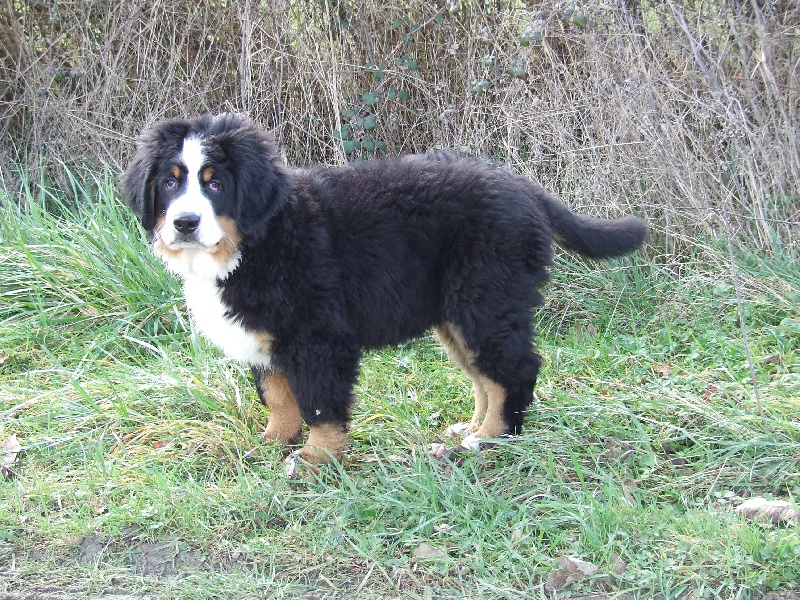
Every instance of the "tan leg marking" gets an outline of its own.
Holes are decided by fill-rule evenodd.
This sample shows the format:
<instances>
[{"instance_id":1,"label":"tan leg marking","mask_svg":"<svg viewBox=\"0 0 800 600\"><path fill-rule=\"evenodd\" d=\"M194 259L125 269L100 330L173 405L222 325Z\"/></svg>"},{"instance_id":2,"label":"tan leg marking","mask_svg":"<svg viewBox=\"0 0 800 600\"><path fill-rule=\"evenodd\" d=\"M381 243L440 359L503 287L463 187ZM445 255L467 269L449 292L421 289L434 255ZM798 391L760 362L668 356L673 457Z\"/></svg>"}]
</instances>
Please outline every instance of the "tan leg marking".
<instances>
[{"instance_id":1,"label":"tan leg marking","mask_svg":"<svg viewBox=\"0 0 800 600\"><path fill-rule=\"evenodd\" d=\"M346 426L342 424L325 424L311 427L309 436L306 445L294 453L304 460L311 463L328 463L334 460L340 460L347 445L348 437Z\"/></svg>"},{"instance_id":2,"label":"tan leg marking","mask_svg":"<svg viewBox=\"0 0 800 600\"><path fill-rule=\"evenodd\" d=\"M264 441L275 441L281 444L288 444L297 440L300 436L303 422L300 411L293 393L286 378L282 375L275 373L266 373L259 383L264 391L264 400L269 410L269 419L267 427L261 436Z\"/></svg>"},{"instance_id":3,"label":"tan leg marking","mask_svg":"<svg viewBox=\"0 0 800 600\"><path fill-rule=\"evenodd\" d=\"M468 431L473 434L480 428L482 420L487 413L489 402L488 392L480 376L467 373L473 383L473 389L475 397L475 406L473 415L468 425Z\"/></svg>"},{"instance_id":4,"label":"tan leg marking","mask_svg":"<svg viewBox=\"0 0 800 600\"><path fill-rule=\"evenodd\" d=\"M487 378L483 378L483 384L487 391L488 400L488 404L484 420L482 424L476 433L477 437L482 438L496 438L508 432L508 427L503 415L503 411L506 400L506 391L502 386Z\"/></svg>"},{"instance_id":5,"label":"tan leg marking","mask_svg":"<svg viewBox=\"0 0 800 600\"><path fill-rule=\"evenodd\" d=\"M475 407L471 421L467 424L454 426L447 429L450 435L468 433L461 445L469 449L480 450L482 439L500 437L508 432L508 426L503 415L506 398L506 392L501 385L481 374L476 368L474 356L455 327L448 323L435 328L436 334L450 356L472 381L475 398Z\"/></svg>"},{"instance_id":6,"label":"tan leg marking","mask_svg":"<svg viewBox=\"0 0 800 600\"><path fill-rule=\"evenodd\" d=\"M482 420L487 411L489 402L487 389L484 381L490 381L478 373L474 366L474 355L468 348L455 327L448 322L440 326L434 328L434 332L450 357L465 373L472 381L475 400L475 405L472 418L466 426L467 432L473 433L479 429Z\"/></svg>"}]
</instances>

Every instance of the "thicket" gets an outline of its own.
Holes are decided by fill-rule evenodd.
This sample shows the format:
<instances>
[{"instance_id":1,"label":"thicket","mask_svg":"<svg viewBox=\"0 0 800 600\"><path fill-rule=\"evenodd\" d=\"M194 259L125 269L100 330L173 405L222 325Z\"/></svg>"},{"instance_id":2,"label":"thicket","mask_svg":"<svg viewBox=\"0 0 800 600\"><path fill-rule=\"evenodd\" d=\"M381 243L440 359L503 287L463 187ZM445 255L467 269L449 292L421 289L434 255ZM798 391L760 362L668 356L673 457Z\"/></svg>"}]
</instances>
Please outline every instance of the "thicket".
<instances>
[{"instance_id":1,"label":"thicket","mask_svg":"<svg viewBox=\"0 0 800 600\"><path fill-rule=\"evenodd\" d=\"M597 214L631 210L645 214L656 227L658 244L669 253L697 234L730 236L756 247L783 250L800 242L800 10L794 0L593 1L483 2L308 0L124 0L0 0L0 174L7 187L15 184L15 169L22 165L57 183L59 164L107 165L119 171L132 152L134 134L160 116L231 110L249 113L275 132L291 164L327 163L445 147L503 159L562 195L569 204Z\"/></svg>"}]
</instances>

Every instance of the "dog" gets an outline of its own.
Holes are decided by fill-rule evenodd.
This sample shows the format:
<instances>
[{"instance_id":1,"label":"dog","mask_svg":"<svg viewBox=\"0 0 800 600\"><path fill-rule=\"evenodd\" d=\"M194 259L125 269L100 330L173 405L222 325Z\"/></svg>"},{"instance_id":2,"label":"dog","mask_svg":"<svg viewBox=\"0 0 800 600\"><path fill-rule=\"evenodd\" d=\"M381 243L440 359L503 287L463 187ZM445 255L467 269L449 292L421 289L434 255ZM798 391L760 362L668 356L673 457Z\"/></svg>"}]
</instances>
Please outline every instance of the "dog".
<instances>
[{"instance_id":1,"label":"dog","mask_svg":"<svg viewBox=\"0 0 800 600\"><path fill-rule=\"evenodd\" d=\"M466 448L520 432L542 360L533 347L532 308L542 302L538 288L548 279L553 241L590 258L620 257L641 247L649 232L644 220L633 216L609 220L576 215L543 188L493 162L439 153L377 159L336 168L288 168L281 159L273 136L248 117L227 113L161 120L139 135L136 153L123 176L124 195L169 270L181 277L187 305L197 329L229 357L250 366L259 395L270 411L263 439L286 445L299 443L304 422L309 428L308 440L288 458L313 465L339 460L344 453L361 353L366 349L395 345L433 330L448 353L473 383L476 409L464 428Z\"/></svg>"}]
</instances>

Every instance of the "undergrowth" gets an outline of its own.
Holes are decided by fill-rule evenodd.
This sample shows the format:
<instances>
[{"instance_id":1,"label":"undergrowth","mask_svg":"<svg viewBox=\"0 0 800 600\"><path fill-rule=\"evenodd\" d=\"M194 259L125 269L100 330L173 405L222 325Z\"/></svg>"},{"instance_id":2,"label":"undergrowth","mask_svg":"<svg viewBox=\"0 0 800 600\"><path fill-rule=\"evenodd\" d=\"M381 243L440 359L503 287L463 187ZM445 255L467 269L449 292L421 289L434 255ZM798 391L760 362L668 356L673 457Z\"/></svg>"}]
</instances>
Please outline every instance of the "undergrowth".
<instances>
[{"instance_id":1,"label":"undergrowth","mask_svg":"<svg viewBox=\"0 0 800 600\"><path fill-rule=\"evenodd\" d=\"M555 597L544 586L563 556L581 558L599 569L569 586L558 597L584 593L652 598L748 598L772 590L795 590L800 580L798 525L751 522L732 511L745 497L763 496L796 502L800 489L800 288L792 257L739 256L739 280L733 281L726 251L704 243L679 264L639 255L607 263L588 263L559 251L545 306L537 312L538 345L545 361L523 436L479 454L438 462L426 454L446 426L469 417L472 403L469 382L430 338L363 356L349 452L342 465L325 470L317 482L291 483L284 478L279 450L258 440L267 417L245 368L225 359L196 334L186 316L177 282L162 269L117 199L111 176L75 182L70 203L49 195L0 193L0 444L14 434L23 446L10 476L0 478L0 592L60 589L79 598L110 590L168 598L263 597ZM753 383L741 333L735 283L740 289L756 377ZM758 412L753 389L758 390L764 414Z\"/></svg>"}]
</instances>

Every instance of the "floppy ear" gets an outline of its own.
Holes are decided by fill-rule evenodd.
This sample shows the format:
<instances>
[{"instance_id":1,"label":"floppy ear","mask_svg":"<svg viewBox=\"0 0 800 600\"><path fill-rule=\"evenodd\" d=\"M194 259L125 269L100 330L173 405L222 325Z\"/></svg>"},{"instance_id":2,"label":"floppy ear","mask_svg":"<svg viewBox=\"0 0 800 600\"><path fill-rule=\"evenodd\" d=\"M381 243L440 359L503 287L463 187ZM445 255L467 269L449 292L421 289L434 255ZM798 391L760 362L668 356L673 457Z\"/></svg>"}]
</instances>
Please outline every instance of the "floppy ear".
<instances>
[{"instance_id":1,"label":"floppy ear","mask_svg":"<svg viewBox=\"0 0 800 600\"><path fill-rule=\"evenodd\" d=\"M251 120L235 115L227 114L216 118L228 122L218 139L233 163L232 167L236 174L236 214L237 228L245 239L257 239L262 236L267 222L281 210L289 198L291 185L289 171L280 158L273 136Z\"/></svg>"},{"instance_id":2,"label":"floppy ear","mask_svg":"<svg viewBox=\"0 0 800 600\"><path fill-rule=\"evenodd\" d=\"M125 199L127 203L140 220L148 234L152 234L155 224L155 184L154 180L155 166L158 160L157 145L164 137L157 129L151 128L142 133L137 139L137 152L123 175L122 181Z\"/></svg>"}]
</instances>

